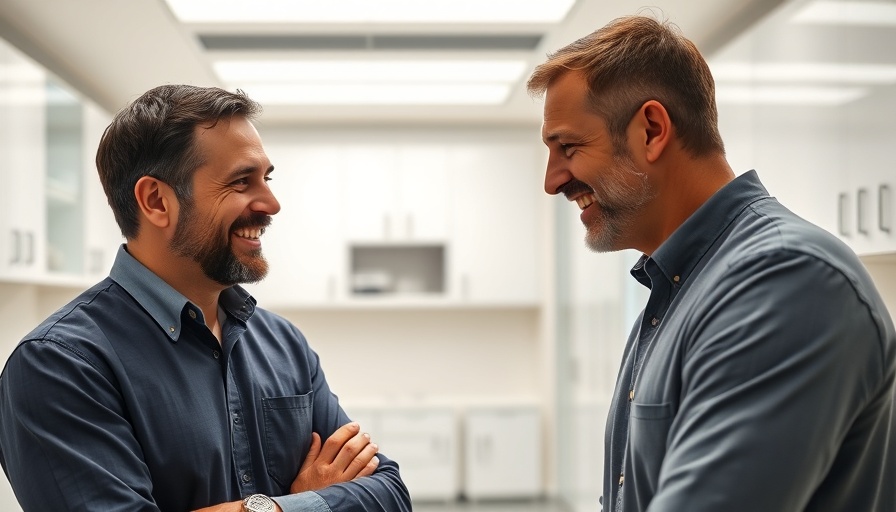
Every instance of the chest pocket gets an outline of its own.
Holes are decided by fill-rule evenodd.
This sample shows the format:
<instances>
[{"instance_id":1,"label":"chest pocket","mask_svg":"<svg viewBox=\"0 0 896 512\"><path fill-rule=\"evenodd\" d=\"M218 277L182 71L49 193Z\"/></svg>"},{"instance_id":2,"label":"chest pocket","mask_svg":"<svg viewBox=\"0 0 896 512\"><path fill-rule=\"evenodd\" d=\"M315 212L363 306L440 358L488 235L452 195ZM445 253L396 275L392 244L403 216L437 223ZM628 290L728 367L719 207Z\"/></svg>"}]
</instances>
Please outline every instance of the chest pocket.
<instances>
[{"instance_id":1,"label":"chest pocket","mask_svg":"<svg viewBox=\"0 0 896 512\"><path fill-rule=\"evenodd\" d=\"M632 402L631 407L629 441L629 464L640 482L654 486L658 480L660 469L666 453L669 432L673 419L673 408L671 403L655 404L640 404Z\"/></svg>"},{"instance_id":2,"label":"chest pocket","mask_svg":"<svg viewBox=\"0 0 896 512\"><path fill-rule=\"evenodd\" d=\"M262 398L264 421L264 447L267 472L281 487L287 490L297 474L310 446L313 410L312 392L302 395Z\"/></svg>"}]
</instances>

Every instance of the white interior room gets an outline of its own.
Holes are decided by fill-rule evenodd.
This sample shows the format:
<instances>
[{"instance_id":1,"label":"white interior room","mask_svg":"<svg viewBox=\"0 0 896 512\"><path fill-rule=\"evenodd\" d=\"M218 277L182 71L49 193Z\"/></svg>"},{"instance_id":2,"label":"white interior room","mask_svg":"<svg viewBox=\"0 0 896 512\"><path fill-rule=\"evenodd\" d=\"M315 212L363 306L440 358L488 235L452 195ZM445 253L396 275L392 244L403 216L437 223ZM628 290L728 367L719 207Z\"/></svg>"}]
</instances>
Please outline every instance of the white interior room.
<instances>
[{"instance_id":1,"label":"white interior room","mask_svg":"<svg viewBox=\"0 0 896 512\"><path fill-rule=\"evenodd\" d=\"M0 361L39 321L106 274L121 240L92 163L99 138L114 113L149 88L169 82L243 89L265 107L257 126L276 171L272 187L283 207L263 241L272 272L264 282L248 286L261 305L295 322L318 352L330 383L344 407L400 465L417 510L599 511L604 422L627 333L647 294L627 273L639 254L588 252L575 205L542 192L545 152L540 138L541 103L525 92L526 77L545 55L620 16L647 10L678 25L706 56L716 79L721 131L729 161L738 174L755 168L771 193L796 212L840 237L864 259L891 311L896 313L896 153L889 147L896 135L890 114L896 107L896 1L808 0L659 0L651 4L590 0L413 2L360 0L352 2L169 0L108 1L4 0L0 7L0 168L5 178L0 205ZM0 478L0 509L20 510L6 480Z\"/></svg>"}]
</instances>

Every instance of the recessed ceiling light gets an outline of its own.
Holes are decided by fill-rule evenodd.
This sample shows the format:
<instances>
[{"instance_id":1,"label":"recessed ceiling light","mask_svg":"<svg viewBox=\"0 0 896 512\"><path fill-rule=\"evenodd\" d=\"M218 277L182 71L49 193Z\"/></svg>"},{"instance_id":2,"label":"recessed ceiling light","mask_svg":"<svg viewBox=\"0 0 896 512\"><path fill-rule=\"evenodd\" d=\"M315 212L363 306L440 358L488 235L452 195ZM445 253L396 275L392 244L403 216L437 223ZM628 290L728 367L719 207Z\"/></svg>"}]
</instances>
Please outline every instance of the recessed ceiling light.
<instances>
[{"instance_id":1,"label":"recessed ceiling light","mask_svg":"<svg viewBox=\"0 0 896 512\"><path fill-rule=\"evenodd\" d=\"M797 12L790 20L795 23L810 24L863 25L876 25L885 26L896 25L896 4L888 2L834 1L817 1L808 4Z\"/></svg>"},{"instance_id":2,"label":"recessed ceiling light","mask_svg":"<svg viewBox=\"0 0 896 512\"><path fill-rule=\"evenodd\" d=\"M723 85L716 88L716 99L719 104L812 106L838 106L855 100L865 95L868 90L858 87L802 86L773 86Z\"/></svg>"},{"instance_id":3,"label":"recessed ceiling light","mask_svg":"<svg viewBox=\"0 0 896 512\"><path fill-rule=\"evenodd\" d=\"M507 84L386 84L381 83L323 84L255 84L250 83L237 86L246 92L249 96L263 105L334 105L357 106L422 105L496 105L504 103L509 95L511 86Z\"/></svg>"},{"instance_id":4,"label":"recessed ceiling light","mask_svg":"<svg viewBox=\"0 0 896 512\"><path fill-rule=\"evenodd\" d=\"M575 0L461 0L347 0L337 1L315 0L256 0L251 2L244 0L166 0L172 11L181 21L199 23L392 23L555 23L562 20L575 2Z\"/></svg>"},{"instance_id":5,"label":"recessed ceiling light","mask_svg":"<svg viewBox=\"0 0 896 512\"><path fill-rule=\"evenodd\" d=\"M759 62L723 62L709 64L716 82L730 81L823 83L896 84L896 65L867 64L857 63L834 63L784 62L779 63Z\"/></svg>"},{"instance_id":6,"label":"recessed ceiling light","mask_svg":"<svg viewBox=\"0 0 896 512\"><path fill-rule=\"evenodd\" d=\"M340 60L336 61L322 60L231 60L214 62L213 67L220 79L225 82L251 81L256 82L310 82L314 83L351 82L388 82L392 83L425 82L516 82L527 68L527 62L520 60L471 60L467 61L413 60L368 60Z\"/></svg>"}]
</instances>

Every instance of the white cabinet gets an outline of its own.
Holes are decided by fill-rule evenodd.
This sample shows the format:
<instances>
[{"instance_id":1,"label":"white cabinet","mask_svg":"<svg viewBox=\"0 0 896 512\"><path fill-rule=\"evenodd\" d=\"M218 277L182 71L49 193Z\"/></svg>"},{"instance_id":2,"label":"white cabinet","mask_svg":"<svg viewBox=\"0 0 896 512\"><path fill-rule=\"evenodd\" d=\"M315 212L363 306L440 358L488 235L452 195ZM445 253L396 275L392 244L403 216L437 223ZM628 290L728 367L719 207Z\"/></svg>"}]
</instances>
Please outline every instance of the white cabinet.
<instances>
[{"instance_id":1,"label":"white cabinet","mask_svg":"<svg viewBox=\"0 0 896 512\"><path fill-rule=\"evenodd\" d=\"M343 235L343 212L346 204L342 184L342 164L340 158L340 145L304 144L274 137L271 141L265 141L265 150L276 170L272 173L271 189L282 206L262 239L263 254L269 263L269 275L260 283L247 286L264 307L295 306L332 303L346 294L346 250Z\"/></svg>"},{"instance_id":2,"label":"white cabinet","mask_svg":"<svg viewBox=\"0 0 896 512\"><path fill-rule=\"evenodd\" d=\"M447 235L448 216L445 193L447 181L446 148L435 145L352 144L344 148L346 229L347 240L360 242L383 241L443 241Z\"/></svg>"},{"instance_id":3,"label":"white cabinet","mask_svg":"<svg viewBox=\"0 0 896 512\"><path fill-rule=\"evenodd\" d=\"M539 412L536 407L515 406L468 409L464 416L464 493L469 499L534 498L543 495L542 464L542 441Z\"/></svg>"},{"instance_id":4,"label":"white cabinet","mask_svg":"<svg viewBox=\"0 0 896 512\"><path fill-rule=\"evenodd\" d=\"M1 201L4 210L0 216L0 276L18 280L27 280L42 274L45 257L45 208L44 204L45 160L46 73L11 47L0 41L0 103L0 172L3 176L4 184Z\"/></svg>"},{"instance_id":5,"label":"white cabinet","mask_svg":"<svg viewBox=\"0 0 896 512\"><path fill-rule=\"evenodd\" d=\"M896 157L887 149L891 143L888 134L872 127L866 128L857 125L851 131L844 159L845 163L841 187L835 201L839 220L838 233L860 256L896 252L896 229L893 203L896 198L896 173L892 172L896 163Z\"/></svg>"},{"instance_id":6,"label":"white cabinet","mask_svg":"<svg viewBox=\"0 0 896 512\"><path fill-rule=\"evenodd\" d=\"M5 183L0 200L3 210L0 216L0 279L46 285L87 285L107 273L121 238L97 176L94 160L99 140L110 117L96 106L73 93L71 89L5 42L0 41L0 171Z\"/></svg>"},{"instance_id":7,"label":"white cabinet","mask_svg":"<svg viewBox=\"0 0 896 512\"><path fill-rule=\"evenodd\" d=\"M118 248L124 241L108 202L97 172L95 161L98 145L105 129L111 121L111 116L93 104L85 103L83 112L84 126L83 137L85 150L82 157L85 174L85 241L84 272L91 279L100 279L106 276L111 268Z\"/></svg>"},{"instance_id":8,"label":"white cabinet","mask_svg":"<svg viewBox=\"0 0 896 512\"><path fill-rule=\"evenodd\" d=\"M424 407L349 410L349 415L361 425L362 430L368 431L384 455L395 460L400 465L400 473L413 501L448 501L456 499L459 493L458 462L458 432L456 415L453 409L445 407Z\"/></svg>"},{"instance_id":9,"label":"white cabinet","mask_svg":"<svg viewBox=\"0 0 896 512\"><path fill-rule=\"evenodd\" d=\"M541 215L538 198L541 193L540 178L544 160L536 143L493 143L477 145L469 144L452 147L449 161L452 180L450 185L453 220L450 249L452 286L456 297L461 301L470 303L537 304L540 299L540 249L538 245Z\"/></svg>"},{"instance_id":10,"label":"white cabinet","mask_svg":"<svg viewBox=\"0 0 896 512\"><path fill-rule=\"evenodd\" d=\"M380 307L398 304L426 304L435 307L472 306L537 307L540 297L541 180L544 158L538 144L515 134L451 137L433 143L434 136L345 136L335 143L326 143L331 137L294 130L270 130L261 135L275 169L271 186L283 207L263 239L263 251L271 266L266 280L248 288L268 307Z\"/></svg>"}]
</instances>

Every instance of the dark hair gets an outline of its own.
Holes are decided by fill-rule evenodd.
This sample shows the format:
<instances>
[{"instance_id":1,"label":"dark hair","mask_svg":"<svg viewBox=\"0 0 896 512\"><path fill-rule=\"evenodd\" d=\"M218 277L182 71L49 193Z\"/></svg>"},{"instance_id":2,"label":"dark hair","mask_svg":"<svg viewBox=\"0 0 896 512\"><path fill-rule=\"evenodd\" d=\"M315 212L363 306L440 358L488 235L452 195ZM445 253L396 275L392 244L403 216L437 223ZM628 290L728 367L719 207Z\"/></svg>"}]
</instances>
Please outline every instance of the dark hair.
<instances>
[{"instance_id":1,"label":"dark hair","mask_svg":"<svg viewBox=\"0 0 896 512\"><path fill-rule=\"evenodd\" d=\"M185 85L165 85L149 90L118 113L102 135L96 159L99 176L116 220L125 238L132 239L137 236L139 227L138 209L134 193L135 184L142 176L152 176L164 182L173 188L179 200L190 200L192 196L192 178L195 171L203 162L203 155L199 154L194 144L195 128L202 123L212 128L222 119L238 115L252 120L262 109L241 90L234 93L213 87L200 87Z\"/></svg>"},{"instance_id":2,"label":"dark hair","mask_svg":"<svg viewBox=\"0 0 896 512\"><path fill-rule=\"evenodd\" d=\"M629 16L616 19L600 29L549 55L547 61L536 67L527 84L529 93L540 97L556 78L570 71L581 72L588 82L591 105L595 113L603 117L615 143L621 142L631 118L647 100L658 100L667 110L683 147L698 157L725 150L718 128L714 81L708 66L694 44L683 36L675 26L646 16Z\"/></svg>"}]
</instances>

